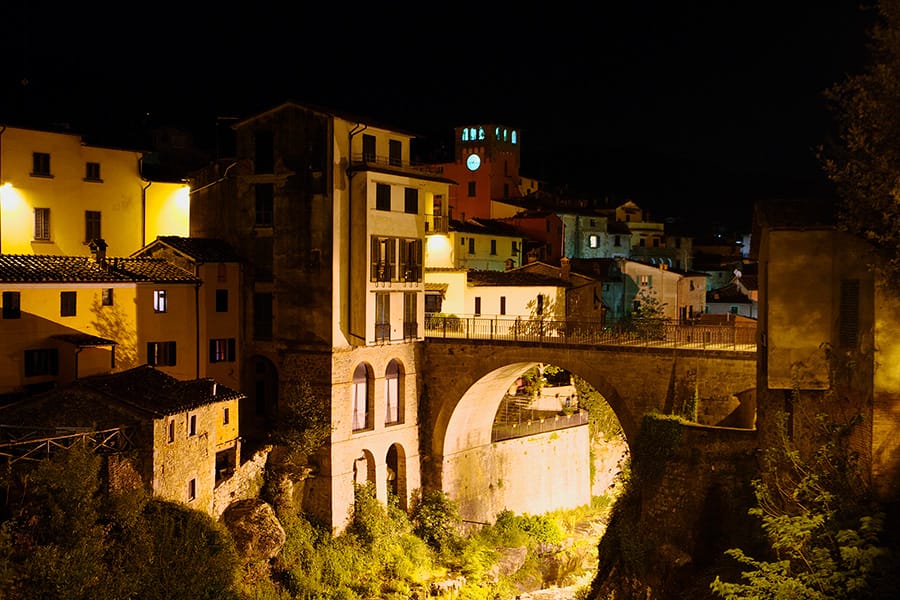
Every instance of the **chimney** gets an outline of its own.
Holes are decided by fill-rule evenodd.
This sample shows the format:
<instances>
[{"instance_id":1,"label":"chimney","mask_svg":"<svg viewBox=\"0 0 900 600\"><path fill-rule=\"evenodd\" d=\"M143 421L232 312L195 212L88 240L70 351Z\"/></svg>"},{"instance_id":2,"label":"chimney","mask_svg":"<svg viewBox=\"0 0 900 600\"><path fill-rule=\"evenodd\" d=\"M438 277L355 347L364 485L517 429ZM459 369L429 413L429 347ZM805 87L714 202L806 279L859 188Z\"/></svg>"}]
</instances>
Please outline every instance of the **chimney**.
<instances>
[{"instance_id":1,"label":"chimney","mask_svg":"<svg viewBox=\"0 0 900 600\"><path fill-rule=\"evenodd\" d=\"M107 243L101 238L90 240L89 247L96 263L104 265L106 261L106 255Z\"/></svg>"},{"instance_id":2,"label":"chimney","mask_svg":"<svg viewBox=\"0 0 900 600\"><path fill-rule=\"evenodd\" d=\"M564 256L560 258L560 279L566 281L570 281L570 260Z\"/></svg>"}]
</instances>

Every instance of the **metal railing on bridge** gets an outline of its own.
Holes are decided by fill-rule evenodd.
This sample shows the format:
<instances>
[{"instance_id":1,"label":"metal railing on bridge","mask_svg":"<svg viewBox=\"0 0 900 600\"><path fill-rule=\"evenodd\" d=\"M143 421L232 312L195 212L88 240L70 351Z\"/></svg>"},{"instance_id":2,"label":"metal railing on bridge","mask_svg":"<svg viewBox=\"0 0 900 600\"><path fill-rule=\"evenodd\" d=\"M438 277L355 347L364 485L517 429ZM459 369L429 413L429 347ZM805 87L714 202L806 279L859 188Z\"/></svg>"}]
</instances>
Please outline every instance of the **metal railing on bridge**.
<instances>
[{"instance_id":1,"label":"metal railing on bridge","mask_svg":"<svg viewBox=\"0 0 900 600\"><path fill-rule=\"evenodd\" d=\"M756 326L730 324L712 325L693 322L677 322L661 319L655 319L609 324L585 321L510 318L494 316L425 314L425 336L436 338L511 341L529 343L548 343L591 346L603 345L688 348L710 350L735 350L752 352L756 350Z\"/></svg>"}]
</instances>

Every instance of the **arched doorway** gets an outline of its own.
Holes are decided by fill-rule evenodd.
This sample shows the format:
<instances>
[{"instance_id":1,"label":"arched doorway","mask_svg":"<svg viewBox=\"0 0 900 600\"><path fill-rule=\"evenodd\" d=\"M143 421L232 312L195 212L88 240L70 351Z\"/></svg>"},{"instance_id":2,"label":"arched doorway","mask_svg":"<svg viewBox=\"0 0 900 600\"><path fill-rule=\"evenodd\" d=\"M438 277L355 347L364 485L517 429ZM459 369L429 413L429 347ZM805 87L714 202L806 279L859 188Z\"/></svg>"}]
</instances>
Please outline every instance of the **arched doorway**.
<instances>
[{"instance_id":1,"label":"arched doorway","mask_svg":"<svg viewBox=\"0 0 900 600\"><path fill-rule=\"evenodd\" d=\"M353 461L353 481L355 485L361 485L372 484L373 490L376 483L376 472L374 455L368 450L364 449L361 456Z\"/></svg>"},{"instance_id":2,"label":"arched doorway","mask_svg":"<svg viewBox=\"0 0 900 600\"><path fill-rule=\"evenodd\" d=\"M395 498L400 508L407 511L407 488L406 465L406 456L403 447L395 443L389 447L386 458L387 476L387 486L388 500L390 501Z\"/></svg>"},{"instance_id":3,"label":"arched doorway","mask_svg":"<svg viewBox=\"0 0 900 600\"><path fill-rule=\"evenodd\" d=\"M240 411L240 426L242 438L258 438L263 435L274 420L277 414L279 380L277 368L268 358L256 355L250 358L245 367L244 388L247 397Z\"/></svg>"}]
</instances>

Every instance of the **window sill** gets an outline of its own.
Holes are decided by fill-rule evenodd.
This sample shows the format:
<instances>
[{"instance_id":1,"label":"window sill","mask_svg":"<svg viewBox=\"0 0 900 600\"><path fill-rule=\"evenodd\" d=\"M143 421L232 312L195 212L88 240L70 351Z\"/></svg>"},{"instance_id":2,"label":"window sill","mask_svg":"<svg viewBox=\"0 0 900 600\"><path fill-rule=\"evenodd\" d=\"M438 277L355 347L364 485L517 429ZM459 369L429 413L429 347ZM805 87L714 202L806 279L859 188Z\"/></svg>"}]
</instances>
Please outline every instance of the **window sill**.
<instances>
[{"instance_id":1,"label":"window sill","mask_svg":"<svg viewBox=\"0 0 900 600\"><path fill-rule=\"evenodd\" d=\"M87 177L83 178L84 183L85 182L96 183L103 183L104 181L103 179L97 178L88 178Z\"/></svg>"},{"instance_id":2,"label":"window sill","mask_svg":"<svg viewBox=\"0 0 900 600\"><path fill-rule=\"evenodd\" d=\"M38 173L32 172L28 174L32 177L38 178L53 179L54 177L55 176L49 173Z\"/></svg>"}]
</instances>

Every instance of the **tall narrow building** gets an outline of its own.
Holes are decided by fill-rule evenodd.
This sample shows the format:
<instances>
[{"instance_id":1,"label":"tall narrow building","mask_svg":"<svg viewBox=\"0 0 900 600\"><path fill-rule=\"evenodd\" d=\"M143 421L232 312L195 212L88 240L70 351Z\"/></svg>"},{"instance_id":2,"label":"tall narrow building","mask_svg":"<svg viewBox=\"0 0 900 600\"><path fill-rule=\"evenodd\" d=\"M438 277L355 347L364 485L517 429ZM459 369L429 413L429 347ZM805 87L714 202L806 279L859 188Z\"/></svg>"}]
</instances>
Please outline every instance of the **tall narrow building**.
<instances>
[{"instance_id":1,"label":"tall narrow building","mask_svg":"<svg viewBox=\"0 0 900 600\"><path fill-rule=\"evenodd\" d=\"M414 135L333 111L288 102L234 124L236 156L196 174L192 181L191 236L225 238L246 260L241 387L249 397L240 417L247 437L271 427L301 381L310 383L319 401L331 403L331 441L316 462L314 475L305 485L304 510L341 530L353 503L354 483L373 482L380 501L393 495L406 507L411 491L420 486L419 444L417 427L419 342L423 339L424 303L423 250L426 216L447 202L451 180L410 165L410 143Z\"/></svg>"}]
</instances>

